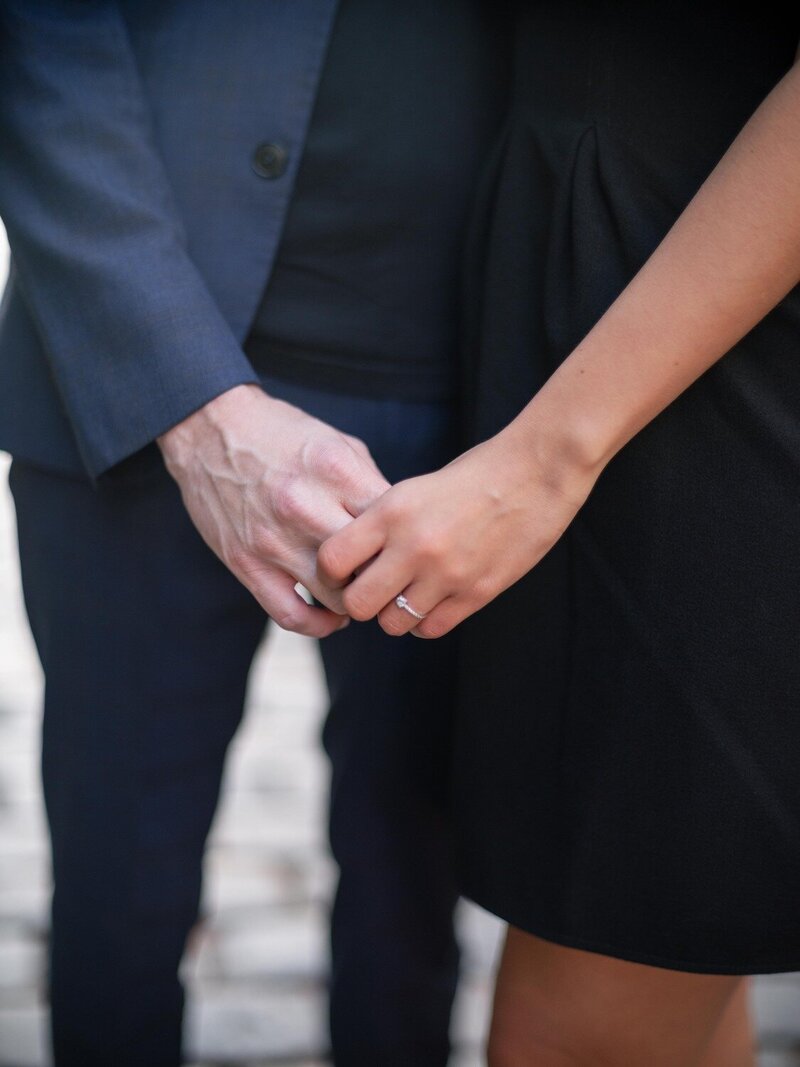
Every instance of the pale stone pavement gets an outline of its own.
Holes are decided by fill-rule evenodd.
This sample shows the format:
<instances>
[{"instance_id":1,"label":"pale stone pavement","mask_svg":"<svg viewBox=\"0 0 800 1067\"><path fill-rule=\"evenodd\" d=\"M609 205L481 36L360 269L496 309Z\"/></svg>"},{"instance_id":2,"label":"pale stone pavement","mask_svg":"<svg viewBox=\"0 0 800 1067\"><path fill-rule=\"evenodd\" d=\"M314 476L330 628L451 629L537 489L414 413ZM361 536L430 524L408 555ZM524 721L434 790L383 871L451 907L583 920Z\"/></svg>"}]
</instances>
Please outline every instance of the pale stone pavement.
<instances>
[{"instance_id":1,"label":"pale stone pavement","mask_svg":"<svg viewBox=\"0 0 800 1067\"><path fill-rule=\"evenodd\" d=\"M223 801L208 850L204 926L184 967L188 984L187 1043L197 1067L325 1067L324 986L326 963L326 916L334 872L324 844L324 799L327 771L317 743L324 698L319 662L311 642L276 631L254 664L245 723L231 750ZM47 932L48 864L37 763L41 676L23 616L15 556L12 509L6 485L7 459L0 454L0 1067L43 1067L48 1063L43 985L44 946ZM453 1023L458 1047L452 1067L479 1067L483 1060L479 1050L487 1016L490 976L500 925L475 908L464 906L459 918L465 949L464 974ZM800 977L784 976L760 980L755 994L763 1049L760 1067L800 1066ZM0 229L0 275L4 248Z\"/></svg>"}]
</instances>

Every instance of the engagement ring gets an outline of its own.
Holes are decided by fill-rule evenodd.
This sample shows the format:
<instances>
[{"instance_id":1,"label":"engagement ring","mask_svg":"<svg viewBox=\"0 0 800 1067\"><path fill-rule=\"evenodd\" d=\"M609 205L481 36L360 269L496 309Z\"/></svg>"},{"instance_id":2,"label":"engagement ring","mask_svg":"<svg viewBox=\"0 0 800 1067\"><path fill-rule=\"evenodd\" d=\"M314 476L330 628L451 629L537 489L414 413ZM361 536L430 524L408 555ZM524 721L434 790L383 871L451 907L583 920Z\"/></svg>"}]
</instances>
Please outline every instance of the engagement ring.
<instances>
[{"instance_id":1,"label":"engagement ring","mask_svg":"<svg viewBox=\"0 0 800 1067\"><path fill-rule=\"evenodd\" d=\"M417 611L410 605L406 597L403 594L396 596L395 603L397 607L407 612L415 618L419 620L423 620L426 617L425 614Z\"/></svg>"}]
</instances>

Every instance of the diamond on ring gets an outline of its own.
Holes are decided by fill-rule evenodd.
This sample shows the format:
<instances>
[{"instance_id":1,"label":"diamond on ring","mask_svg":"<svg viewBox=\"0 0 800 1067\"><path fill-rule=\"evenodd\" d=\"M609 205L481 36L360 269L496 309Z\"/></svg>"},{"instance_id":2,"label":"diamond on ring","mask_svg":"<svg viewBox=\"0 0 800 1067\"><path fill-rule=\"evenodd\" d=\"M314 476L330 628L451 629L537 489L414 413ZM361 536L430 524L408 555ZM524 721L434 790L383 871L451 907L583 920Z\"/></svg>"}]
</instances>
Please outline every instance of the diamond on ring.
<instances>
[{"instance_id":1,"label":"diamond on ring","mask_svg":"<svg viewBox=\"0 0 800 1067\"><path fill-rule=\"evenodd\" d=\"M407 612L415 618L419 620L423 620L426 617L425 614L417 611L410 605L406 597L403 594L396 596L395 603L397 607Z\"/></svg>"}]
</instances>

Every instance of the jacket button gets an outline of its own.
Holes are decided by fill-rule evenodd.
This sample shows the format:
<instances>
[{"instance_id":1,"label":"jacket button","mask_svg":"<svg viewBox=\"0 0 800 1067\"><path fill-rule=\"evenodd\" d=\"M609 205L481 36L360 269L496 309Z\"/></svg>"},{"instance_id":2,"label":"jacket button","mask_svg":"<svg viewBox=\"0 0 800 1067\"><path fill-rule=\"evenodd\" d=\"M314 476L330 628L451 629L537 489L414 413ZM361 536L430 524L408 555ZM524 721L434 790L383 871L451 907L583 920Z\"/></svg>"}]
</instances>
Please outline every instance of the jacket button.
<instances>
[{"instance_id":1,"label":"jacket button","mask_svg":"<svg viewBox=\"0 0 800 1067\"><path fill-rule=\"evenodd\" d=\"M283 146L273 143L264 143L257 147L252 158L252 167L256 174L265 179L278 179L284 174L288 161L288 152Z\"/></svg>"}]
</instances>

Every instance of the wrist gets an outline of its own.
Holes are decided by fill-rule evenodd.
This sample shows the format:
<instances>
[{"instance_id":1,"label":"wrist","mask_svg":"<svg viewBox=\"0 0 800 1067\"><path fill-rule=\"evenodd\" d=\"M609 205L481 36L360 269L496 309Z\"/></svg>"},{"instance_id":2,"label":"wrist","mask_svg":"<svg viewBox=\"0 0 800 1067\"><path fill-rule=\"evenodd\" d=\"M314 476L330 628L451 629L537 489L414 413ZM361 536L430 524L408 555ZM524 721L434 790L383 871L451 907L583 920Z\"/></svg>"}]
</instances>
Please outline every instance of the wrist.
<instances>
[{"instance_id":1,"label":"wrist","mask_svg":"<svg viewBox=\"0 0 800 1067\"><path fill-rule=\"evenodd\" d=\"M249 383L236 386L220 394L156 438L156 442L165 460L169 461L189 449L193 449L211 437L219 437L232 420L239 422L244 412L257 400L266 396L260 386Z\"/></svg>"},{"instance_id":2,"label":"wrist","mask_svg":"<svg viewBox=\"0 0 800 1067\"><path fill-rule=\"evenodd\" d=\"M508 439L508 454L517 456L539 483L548 487L555 495L582 502L618 448L612 435L593 409L585 410L572 396L563 396L557 383L552 378L523 411L498 437Z\"/></svg>"}]
</instances>

